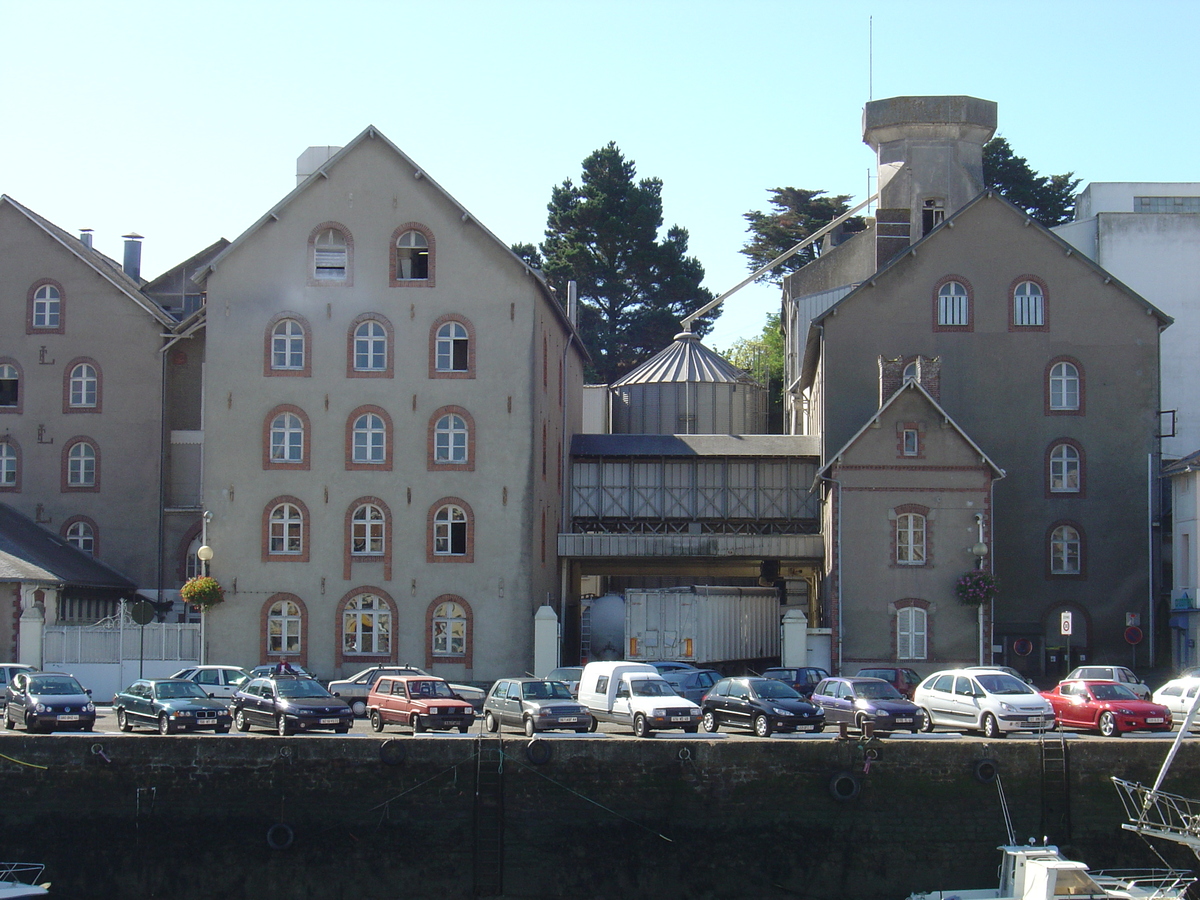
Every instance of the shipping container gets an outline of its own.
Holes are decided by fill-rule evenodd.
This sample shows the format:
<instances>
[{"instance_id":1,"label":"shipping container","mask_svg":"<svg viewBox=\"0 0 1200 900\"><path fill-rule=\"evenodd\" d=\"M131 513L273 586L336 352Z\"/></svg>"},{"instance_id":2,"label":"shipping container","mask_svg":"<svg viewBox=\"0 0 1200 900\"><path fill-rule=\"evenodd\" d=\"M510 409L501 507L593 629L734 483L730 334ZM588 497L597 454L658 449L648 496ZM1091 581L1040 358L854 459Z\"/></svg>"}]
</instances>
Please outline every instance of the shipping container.
<instances>
[{"instance_id":1,"label":"shipping container","mask_svg":"<svg viewBox=\"0 0 1200 900\"><path fill-rule=\"evenodd\" d=\"M627 590L625 594L625 659L640 661L678 660L694 664L778 658L780 654L780 606L778 592L773 588L718 586L691 586L656 590Z\"/></svg>"}]
</instances>

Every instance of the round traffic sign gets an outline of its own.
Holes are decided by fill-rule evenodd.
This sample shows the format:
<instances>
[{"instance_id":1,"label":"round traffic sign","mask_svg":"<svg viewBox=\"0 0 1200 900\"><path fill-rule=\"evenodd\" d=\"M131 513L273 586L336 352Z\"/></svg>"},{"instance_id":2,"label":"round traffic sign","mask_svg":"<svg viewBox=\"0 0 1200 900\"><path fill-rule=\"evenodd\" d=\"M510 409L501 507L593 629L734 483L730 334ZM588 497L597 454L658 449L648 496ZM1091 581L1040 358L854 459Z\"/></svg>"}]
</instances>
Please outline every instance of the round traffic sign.
<instances>
[{"instance_id":1,"label":"round traffic sign","mask_svg":"<svg viewBox=\"0 0 1200 900\"><path fill-rule=\"evenodd\" d=\"M155 616L155 609L151 603L143 599L137 601L132 605L131 616L136 624L144 626L152 622Z\"/></svg>"},{"instance_id":2,"label":"round traffic sign","mask_svg":"<svg viewBox=\"0 0 1200 900\"><path fill-rule=\"evenodd\" d=\"M1013 645L1014 653L1022 657L1030 655L1033 649L1033 644L1031 640L1022 638L1015 641Z\"/></svg>"},{"instance_id":3,"label":"round traffic sign","mask_svg":"<svg viewBox=\"0 0 1200 900\"><path fill-rule=\"evenodd\" d=\"M1127 643L1131 645L1138 645L1143 639L1143 634L1141 629L1135 625L1125 628L1124 637Z\"/></svg>"}]
</instances>

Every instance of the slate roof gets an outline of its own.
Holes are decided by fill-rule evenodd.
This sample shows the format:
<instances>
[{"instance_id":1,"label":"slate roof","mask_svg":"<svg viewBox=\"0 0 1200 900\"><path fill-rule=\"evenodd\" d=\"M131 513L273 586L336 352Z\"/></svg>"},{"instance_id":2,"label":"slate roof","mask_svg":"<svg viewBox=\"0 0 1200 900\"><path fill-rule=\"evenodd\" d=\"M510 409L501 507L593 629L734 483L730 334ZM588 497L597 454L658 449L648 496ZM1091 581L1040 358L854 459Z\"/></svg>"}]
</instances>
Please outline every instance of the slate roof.
<instances>
[{"instance_id":1,"label":"slate roof","mask_svg":"<svg viewBox=\"0 0 1200 900\"><path fill-rule=\"evenodd\" d=\"M644 434L577 434L572 437L570 452L573 457L681 457L688 456L731 457L744 456L767 457L819 457L819 438L812 436L780 435L666 435Z\"/></svg>"},{"instance_id":2,"label":"slate roof","mask_svg":"<svg viewBox=\"0 0 1200 900\"><path fill-rule=\"evenodd\" d=\"M1196 451L1180 459L1164 464L1162 470L1162 475L1168 477L1200 470L1200 451Z\"/></svg>"},{"instance_id":3,"label":"slate roof","mask_svg":"<svg viewBox=\"0 0 1200 900\"><path fill-rule=\"evenodd\" d=\"M6 504L0 503L0 582L19 582L110 589L133 592L137 585L114 569L88 555Z\"/></svg>"}]
</instances>

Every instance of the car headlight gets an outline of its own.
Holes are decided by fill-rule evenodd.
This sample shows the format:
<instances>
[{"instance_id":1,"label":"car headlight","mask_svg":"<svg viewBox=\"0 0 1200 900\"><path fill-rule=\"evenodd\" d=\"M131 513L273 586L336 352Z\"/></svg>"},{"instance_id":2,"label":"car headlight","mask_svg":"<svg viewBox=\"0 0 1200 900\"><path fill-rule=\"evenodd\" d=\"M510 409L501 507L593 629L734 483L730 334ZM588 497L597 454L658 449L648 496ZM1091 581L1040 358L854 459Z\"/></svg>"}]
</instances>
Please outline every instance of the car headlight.
<instances>
[{"instance_id":1,"label":"car headlight","mask_svg":"<svg viewBox=\"0 0 1200 900\"><path fill-rule=\"evenodd\" d=\"M999 705L1002 711L1007 712L1015 712L1016 710L1012 705L1006 702L1001 701Z\"/></svg>"},{"instance_id":2,"label":"car headlight","mask_svg":"<svg viewBox=\"0 0 1200 900\"><path fill-rule=\"evenodd\" d=\"M651 716L657 718L661 718L666 716L666 709L656 708L651 711Z\"/></svg>"},{"instance_id":3,"label":"car headlight","mask_svg":"<svg viewBox=\"0 0 1200 900\"><path fill-rule=\"evenodd\" d=\"M787 716L791 714L788 710L777 708L772 708L772 714L779 716Z\"/></svg>"},{"instance_id":4,"label":"car headlight","mask_svg":"<svg viewBox=\"0 0 1200 900\"><path fill-rule=\"evenodd\" d=\"M90 702L84 706L84 712L95 712L95 707L94 703Z\"/></svg>"},{"instance_id":5,"label":"car headlight","mask_svg":"<svg viewBox=\"0 0 1200 900\"><path fill-rule=\"evenodd\" d=\"M46 705L39 701L36 705L35 710L39 713L43 713L47 711Z\"/></svg>"},{"instance_id":6,"label":"car headlight","mask_svg":"<svg viewBox=\"0 0 1200 900\"><path fill-rule=\"evenodd\" d=\"M174 715L180 717L190 717L194 715L193 711L187 710L179 710L175 711Z\"/></svg>"},{"instance_id":7,"label":"car headlight","mask_svg":"<svg viewBox=\"0 0 1200 900\"><path fill-rule=\"evenodd\" d=\"M1115 710L1118 714L1123 715L1134 715L1133 711L1126 708L1119 708Z\"/></svg>"}]
</instances>

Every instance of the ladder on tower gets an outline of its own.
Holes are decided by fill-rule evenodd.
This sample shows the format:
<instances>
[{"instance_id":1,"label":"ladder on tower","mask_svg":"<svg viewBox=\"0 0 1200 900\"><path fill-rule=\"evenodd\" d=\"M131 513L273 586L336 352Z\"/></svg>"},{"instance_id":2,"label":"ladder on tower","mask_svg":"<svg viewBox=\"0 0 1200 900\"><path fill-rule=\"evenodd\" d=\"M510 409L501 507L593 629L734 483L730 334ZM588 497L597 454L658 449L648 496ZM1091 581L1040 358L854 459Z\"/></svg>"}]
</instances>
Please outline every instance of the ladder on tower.
<instances>
[{"instance_id":1,"label":"ladder on tower","mask_svg":"<svg viewBox=\"0 0 1200 900\"><path fill-rule=\"evenodd\" d=\"M1054 842L1068 843L1071 833L1069 772L1065 734L1060 727L1055 729L1041 731L1040 739L1042 778L1041 833Z\"/></svg>"},{"instance_id":2,"label":"ladder on tower","mask_svg":"<svg viewBox=\"0 0 1200 900\"><path fill-rule=\"evenodd\" d=\"M504 841L503 818L503 755L502 742L499 736L481 735L478 741L473 818L473 881L474 895L478 897L499 896L503 891L503 845Z\"/></svg>"}]
</instances>

